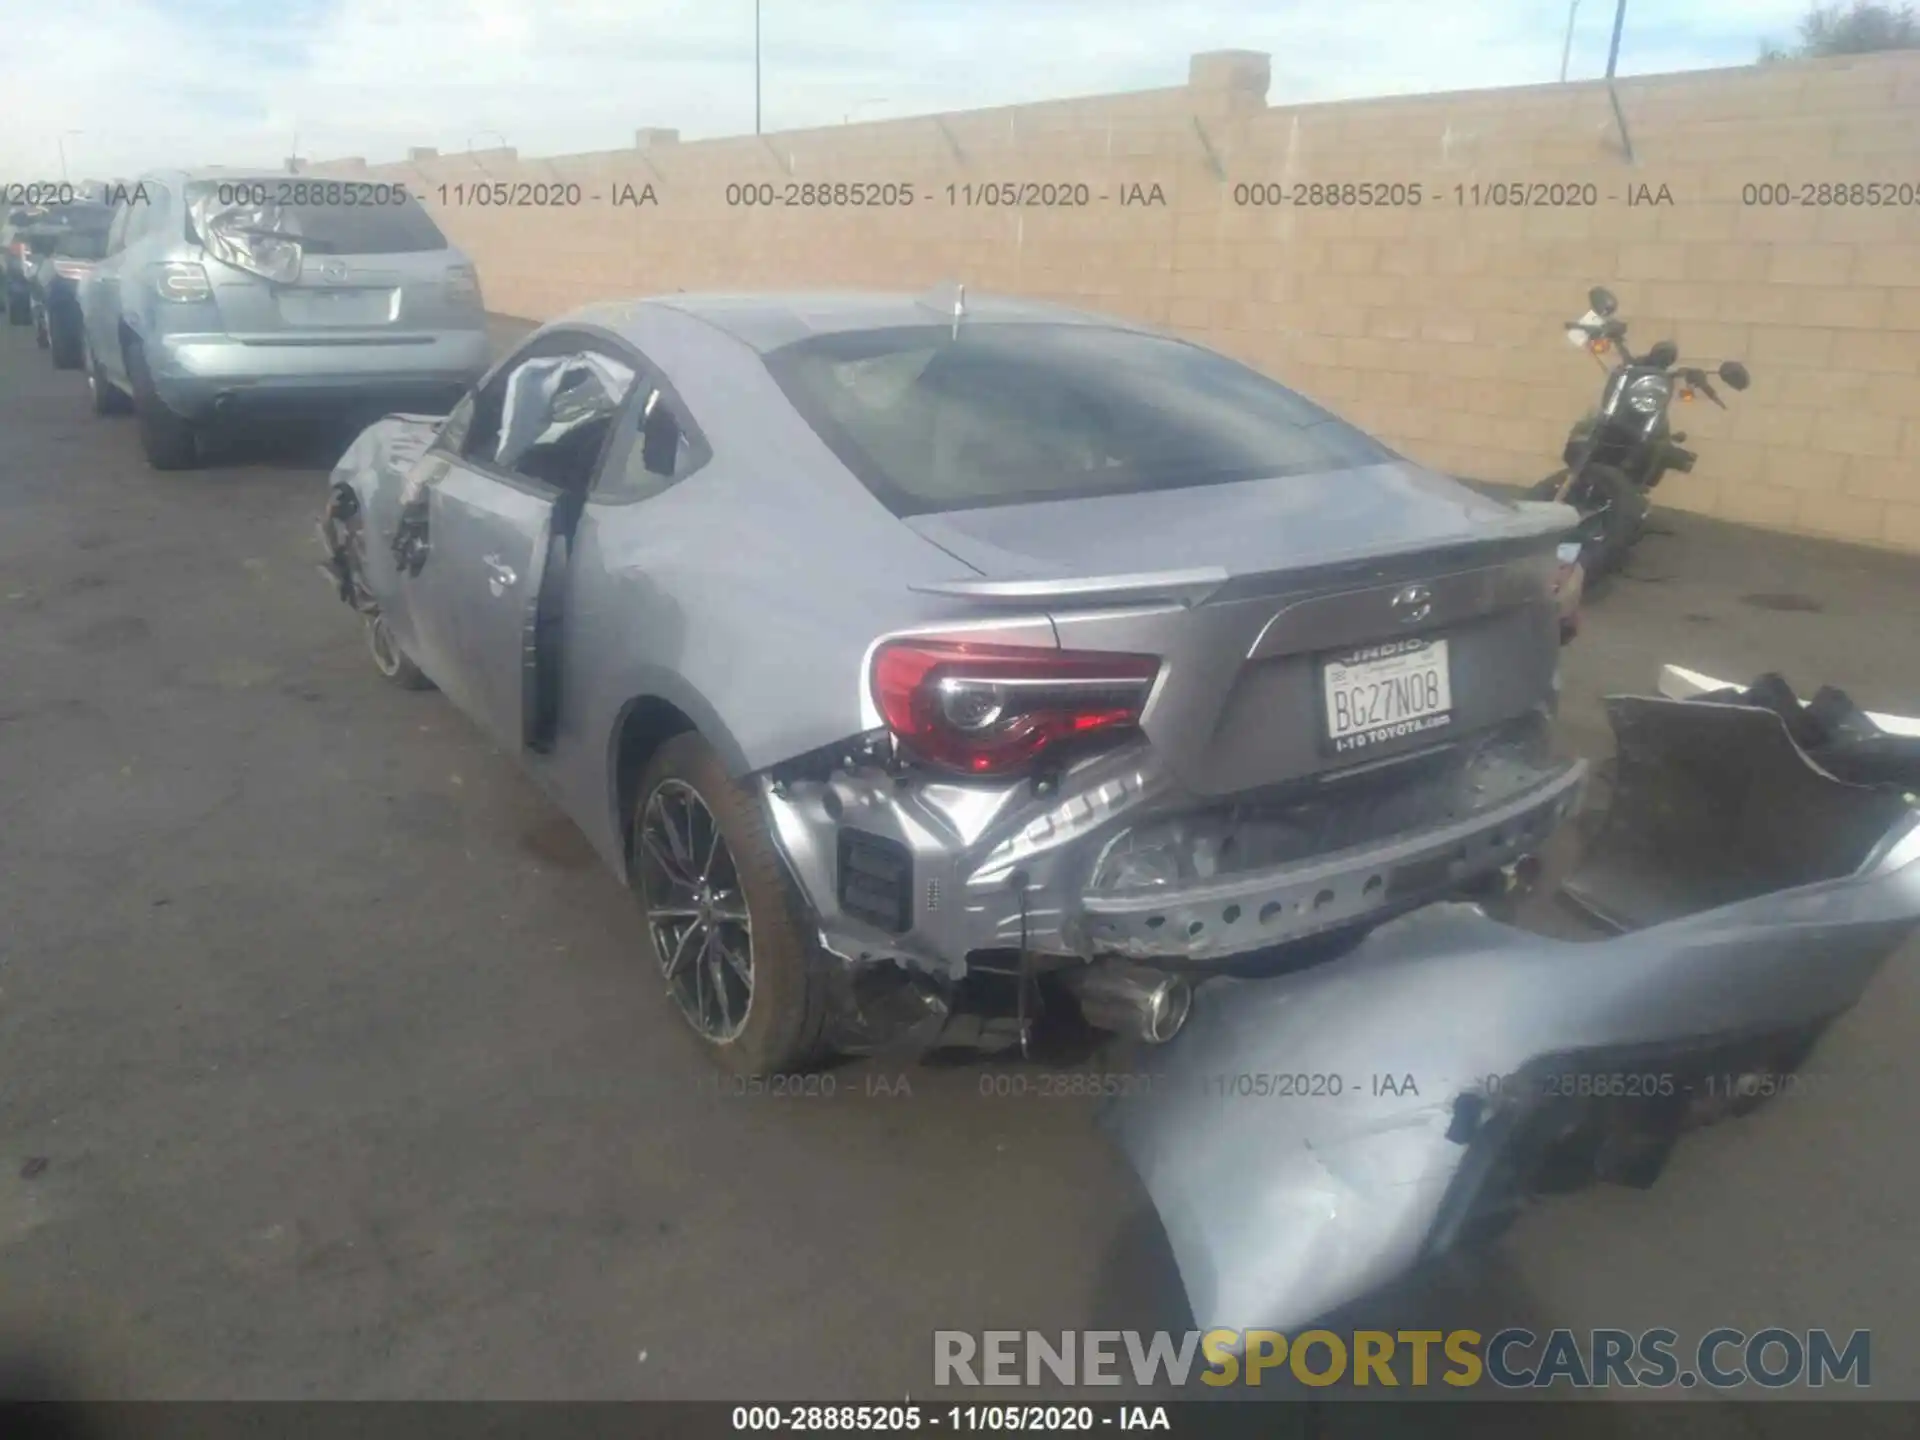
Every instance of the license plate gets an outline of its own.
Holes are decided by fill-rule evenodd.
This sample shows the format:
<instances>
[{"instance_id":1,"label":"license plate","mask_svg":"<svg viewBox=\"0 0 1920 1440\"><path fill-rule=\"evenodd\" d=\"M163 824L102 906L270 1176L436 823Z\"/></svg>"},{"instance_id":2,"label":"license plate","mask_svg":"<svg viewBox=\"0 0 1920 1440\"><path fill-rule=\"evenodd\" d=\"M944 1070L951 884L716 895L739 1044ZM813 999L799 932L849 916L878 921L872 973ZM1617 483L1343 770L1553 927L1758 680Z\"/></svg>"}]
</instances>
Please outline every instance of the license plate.
<instances>
[{"instance_id":1,"label":"license plate","mask_svg":"<svg viewBox=\"0 0 1920 1440\"><path fill-rule=\"evenodd\" d=\"M1445 639L1420 639L1385 643L1327 658L1322 672L1327 744L1336 753L1350 753L1448 726L1453 718L1448 643Z\"/></svg>"},{"instance_id":2,"label":"license plate","mask_svg":"<svg viewBox=\"0 0 1920 1440\"><path fill-rule=\"evenodd\" d=\"M281 318L287 323L297 325L365 325L384 324L392 319L394 291L389 290L350 289L346 290L308 290L283 292L279 299Z\"/></svg>"}]
</instances>

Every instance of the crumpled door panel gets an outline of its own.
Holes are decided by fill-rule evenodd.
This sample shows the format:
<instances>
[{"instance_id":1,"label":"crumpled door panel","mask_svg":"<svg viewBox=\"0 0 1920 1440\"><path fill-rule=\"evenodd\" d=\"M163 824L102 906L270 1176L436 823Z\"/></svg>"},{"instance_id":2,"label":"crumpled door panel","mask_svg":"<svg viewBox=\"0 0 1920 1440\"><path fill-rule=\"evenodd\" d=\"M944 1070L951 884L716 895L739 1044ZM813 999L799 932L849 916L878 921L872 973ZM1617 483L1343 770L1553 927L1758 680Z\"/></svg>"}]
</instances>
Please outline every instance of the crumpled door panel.
<instances>
[{"instance_id":1,"label":"crumpled door panel","mask_svg":"<svg viewBox=\"0 0 1920 1440\"><path fill-rule=\"evenodd\" d=\"M1155 1055L1159 1083L1117 1101L1102 1118L1143 1180L1162 1218L1200 1327L1292 1329L1369 1293L1451 1242L1527 1113L1547 1106L1548 1078L1565 1073L1685 1073L1685 1057L1741 1038L1812 1033L1857 1002L1872 976L1920 922L1920 815L1903 796L1843 783L1812 766L1787 740L1785 750L1753 741L1750 753L1775 759L1726 780L1751 793L1729 822L1766 811L1753 797L1768 787L1800 804L1817 791L1827 816L1801 858L1808 882L1741 897L1601 941L1561 941L1502 924L1472 905L1434 905L1380 927L1344 959L1277 979L1219 981L1202 988L1183 1034ZM1638 697L1627 704L1636 741L1620 753L1624 792L1636 766L1696 752L1702 734L1785 732L1778 716L1763 711ZM1645 822L1700 836L1701 818L1676 802ZM1836 879L1832 847L1850 839L1862 850ZM1765 875L1784 876L1777 828ZM1690 803L1712 804L1711 786L1695 786Z\"/></svg>"}]
</instances>

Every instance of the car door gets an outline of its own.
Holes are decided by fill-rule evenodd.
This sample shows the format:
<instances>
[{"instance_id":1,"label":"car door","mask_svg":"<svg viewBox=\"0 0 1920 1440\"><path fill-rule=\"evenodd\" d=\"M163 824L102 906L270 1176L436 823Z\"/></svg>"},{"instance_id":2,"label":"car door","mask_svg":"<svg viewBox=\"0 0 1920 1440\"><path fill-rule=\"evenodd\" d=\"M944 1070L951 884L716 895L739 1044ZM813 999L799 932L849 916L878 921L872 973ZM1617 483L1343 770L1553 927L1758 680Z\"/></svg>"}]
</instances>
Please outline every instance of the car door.
<instances>
[{"instance_id":1,"label":"car door","mask_svg":"<svg viewBox=\"0 0 1920 1440\"><path fill-rule=\"evenodd\" d=\"M152 179L140 181L136 195L127 202L129 216L115 289L118 298L115 321L146 343L152 343L155 312L167 304L155 283L154 263L168 259L184 235L183 217L173 207L173 192L166 186ZM131 389L124 351L113 331L106 336L107 348L95 351L115 379Z\"/></svg>"},{"instance_id":2,"label":"car door","mask_svg":"<svg viewBox=\"0 0 1920 1440\"><path fill-rule=\"evenodd\" d=\"M119 350L116 340L120 318L120 289L128 233L135 207L130 204L116 205L114 216L108 230L104 256L79 286L84 331L87 343L104 368L112 365L109 375L117 375Z\"/></svg>"},{"instance_id":3,"label":"car door","mask_svg":"<svg viewBox=\"0 0 1920 1440\"><path fill-rule=\"evenodd\" d=\"M403 578L409 635L415 659L460 708L502 744L519 752L533 737L533 703L540 604L551 551L563 551L635 372L613 345L577 332L552 332L531 344L476 391L473 415L448 448L427 454L425 558L417 573Z\"/></svg>"}]
</instances>

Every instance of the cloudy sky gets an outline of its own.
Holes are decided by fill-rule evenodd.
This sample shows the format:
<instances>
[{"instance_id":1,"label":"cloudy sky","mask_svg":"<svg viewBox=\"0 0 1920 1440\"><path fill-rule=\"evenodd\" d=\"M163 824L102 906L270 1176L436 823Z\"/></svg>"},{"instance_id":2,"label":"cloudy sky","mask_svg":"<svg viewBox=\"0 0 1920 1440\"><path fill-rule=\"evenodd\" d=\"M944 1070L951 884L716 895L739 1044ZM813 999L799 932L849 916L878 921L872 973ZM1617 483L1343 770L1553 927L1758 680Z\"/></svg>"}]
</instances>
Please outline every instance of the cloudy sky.
<instances>
[{"instance_id":1,"label":"cloudy sky","mask_svg":"<svg viewBox=\"0 0 1920 1440\"><path fill-rule=\"evenodd\" d=\"M62 147L73 180L169 164L277 165L283 156L399 158L410 144L452 150L514 144L523 155L563 154L628 145L637 126L674 126L689 140L753 130L755 0L62 0L8 6L0 61L0 180L59 179ZM862 0L760 0L764 128L775 130L1183 83L1189 53L1224 47L1271 53L1274 103L1547 82L1558 75L1569 0ZM1629 75L1750 63L1763 36L1789 38L1808 0L1631 0L1620 69ZM1603 73L1614 0L1579 0L1571 72L1576 79Z\"/></svg>"}]
</instances>

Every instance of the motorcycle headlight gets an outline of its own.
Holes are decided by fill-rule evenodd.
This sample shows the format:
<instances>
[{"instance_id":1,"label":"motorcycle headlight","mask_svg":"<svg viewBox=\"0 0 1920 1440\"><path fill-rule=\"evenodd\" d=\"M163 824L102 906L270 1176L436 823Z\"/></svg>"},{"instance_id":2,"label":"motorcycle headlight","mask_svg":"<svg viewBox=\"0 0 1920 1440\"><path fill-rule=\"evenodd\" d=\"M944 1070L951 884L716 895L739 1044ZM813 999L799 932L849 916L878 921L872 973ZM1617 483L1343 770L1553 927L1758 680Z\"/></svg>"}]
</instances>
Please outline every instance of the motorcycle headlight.
<instances>
[{"instance_id":1,"label":"motorcycle headlight","mask_svg":"<svg viewBox=\"0 0 1920 1440\"><path fill-rule=\"evenodd\" d=\"M1667 404L1671 395L1671 384L1665 377L1657 375L1646 375L1633 380L1626 388L1624 399L1629 408L1643 415L1650 415L1660 412Z\"/></svg>"}]
</instances>

